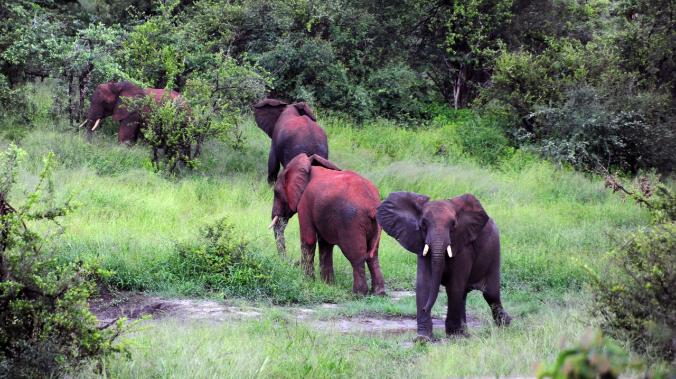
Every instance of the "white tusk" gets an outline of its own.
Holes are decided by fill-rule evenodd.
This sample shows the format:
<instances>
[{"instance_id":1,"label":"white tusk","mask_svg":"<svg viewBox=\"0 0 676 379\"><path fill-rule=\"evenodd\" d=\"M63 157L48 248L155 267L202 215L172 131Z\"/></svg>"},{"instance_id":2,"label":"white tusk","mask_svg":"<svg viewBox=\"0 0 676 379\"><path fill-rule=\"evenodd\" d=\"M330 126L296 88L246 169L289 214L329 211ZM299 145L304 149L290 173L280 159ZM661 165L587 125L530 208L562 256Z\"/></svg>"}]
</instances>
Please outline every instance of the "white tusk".
<instances>
[{"instance_id":1,"label":"white tusk","mask_svg":"<svg viewBox=\"0 0 676 379\"><path fill-rule=\"evenodd\" d=\"M272 221L268 227L268 229L271 229L277 222L279 218L280 217L276 216L272 219Z\"/></svg>"},{"instance_id":2,"label":"white tusk","mask_svg":"<svg viewBox=\"0 0 676 379\"><path fill-rule=\"evenodd\" d=\"M453 257L452 248L451 250L451 245L449 244L447 248L447 252L449 257L451 258Z\"/></svg>"},{"instance_id":3,"label":"white tusk","mask_svg":"<svg viewBox=\"0 0 676 379\"><path fill-rule=\"evenodd\" d=\"M88 120L87 118L85 121L84 121L80 124L79 124L78 128L80 128L86 124Z\"/></svg>"},{"instance_id":4,"label":"white tusk","mask_svg":"<svg viewBox=\"0 0 676 379\"><path fill-rule=\"evenodd\" d=\"M91 130L94 131L98 126L101 120L102 119L97 119L94 125Z\"/></svg>"},{"instance_id":5,"label":"white tusk","mask_svg":"<svg viewBox=\"0 0 676 379\"><path fill-rule=\"evenodd\" d=\"M428 244L425 244L423 252L423 256L426 256L429 250L429 248Z\"/></svg>"}]
</instances>

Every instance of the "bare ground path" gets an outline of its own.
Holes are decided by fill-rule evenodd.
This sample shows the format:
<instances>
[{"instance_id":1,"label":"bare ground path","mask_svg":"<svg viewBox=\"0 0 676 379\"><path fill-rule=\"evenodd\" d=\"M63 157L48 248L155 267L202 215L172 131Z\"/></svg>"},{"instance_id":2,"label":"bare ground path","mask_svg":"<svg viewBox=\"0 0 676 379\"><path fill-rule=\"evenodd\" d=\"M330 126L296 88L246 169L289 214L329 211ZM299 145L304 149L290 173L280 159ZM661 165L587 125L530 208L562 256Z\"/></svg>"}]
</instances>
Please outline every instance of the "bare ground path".
<instances>
[{"instance_id":1,"label":"bare ground path","mask_svg":"<svg viewBox=\"0 0 676 379\"><path fill-rule=\"evenodd\" d=\"M149 314L154 320L169 318L190 321L222 322L261 318L266 313L274 309L281 310L290 315L298 321L318 330L328 330L344 333L375 334L391 334L415 332L416 328L415 316L362 315L352 316L337 315L326 318L326 310L340 311L341 305L327 303L309 307L258 307L242 305L230 305L223 301L196 299L181 299L157 297L136 293L104 293L101 297L93 300L90 304L91 311L97 316L101 325L109 324L122 317L137 319ZM387 294L395 302L407 297L416 296L412 291L393 291ZM467 321L469 329L481 326L481 320L468 313ZM434 329L444 329L444 318L433 318Z\"/></svg>"}]
</instances>

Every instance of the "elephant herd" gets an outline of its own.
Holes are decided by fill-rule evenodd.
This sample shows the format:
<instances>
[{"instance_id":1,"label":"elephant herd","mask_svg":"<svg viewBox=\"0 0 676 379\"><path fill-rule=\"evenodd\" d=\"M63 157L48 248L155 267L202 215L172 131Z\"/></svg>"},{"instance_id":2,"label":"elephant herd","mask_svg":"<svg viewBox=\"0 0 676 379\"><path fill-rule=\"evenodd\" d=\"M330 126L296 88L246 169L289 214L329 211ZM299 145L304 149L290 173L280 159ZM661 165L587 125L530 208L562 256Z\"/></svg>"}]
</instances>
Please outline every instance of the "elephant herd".
<instances>
[{"instance_id":1,"label":"elephant herd","mask_svg":"<svg viewBox=\"0 0 676 379\"><path fill-rule=\"evenodd\" d=\"M314 254L318 244L320 277L328 283L334 282L333 247L337 245L351 264L353 271L353 292L364 295L369 291L365 271L367 265L371 278L371 294L385 295L385 284L378 257L381 228L405 249L417 255L416 297L418 340L432 339L431 311L443 284L449 301L445 327L447 335L466 334L466 296L472 290L479 290L490 307L496 325L508 325L512 319L502 307L500 296L500 245L498 228L475 197L467 194L445 200L432 201L429 197L411 192L392 192L382 203L378 190L372 182L355 172L341 169L330 161L327 136L309 106L303 102L291 104L276 99L265 99L254 105L253 110L257 125L271 138L267 179L274 189L271 222L280 255L285 255L284 229L289 219L297 212L300 230L301 265L306 275L314 277ZM95 129L100 119L110 115L120 123L118 138L119 142L136 141L143 117L120 110L120 96L154 96L158 102L163 96L162 90L133 88L133 83L104 83L96 89L88 116L89 130ZM176 99L179 95L172 91L171 98Z\"/></svg>"}]
</instances>

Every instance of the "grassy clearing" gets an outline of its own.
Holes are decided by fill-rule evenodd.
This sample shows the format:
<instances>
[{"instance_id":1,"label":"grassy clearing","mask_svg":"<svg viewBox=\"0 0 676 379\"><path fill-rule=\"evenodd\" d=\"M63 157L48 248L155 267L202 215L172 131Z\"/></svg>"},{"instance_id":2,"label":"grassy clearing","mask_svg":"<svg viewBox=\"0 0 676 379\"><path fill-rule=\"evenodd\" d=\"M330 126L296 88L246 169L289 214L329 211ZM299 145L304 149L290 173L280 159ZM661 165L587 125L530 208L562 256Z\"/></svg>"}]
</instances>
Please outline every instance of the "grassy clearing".
<instances>
[{"instance_id":1,"label":"grassy clearing","mask_svg":"<svg viewBox=\"0 0 676 379\"><path fill-rule=\"evenodd\" d=\"M270 312L263 320L220 324L171 321L145 324L131 339L132 361L110 360L106 363L110 377L121 378L152 377L191 377L200 378L223 377L266 377L285 378L308 377L355 377L402 378L425 377L434 378L476 376L491 374L503 376L533 372L533 367L543 359L552 360L563 342L577 340L583 331L582 317L575 307L568 303L560 306L553 306L519 319L508 329L497 328L487 323L472 332L472 337L460 340L443 340L437 343L423 346L410 343L414 333L387 335L350 335L320 331L298 323L282 311ZM83 376L95 376L90 371Z\"/></svg>"},{"instance_id":2,"label":"grassy clearing","mask_svg":"<svg viewBox=\"0 0 676 379\"><path fill-rule=\"evenodd\" d=\"M147 154L142 146L127 148L116 146L110 137L98 136L94 144L87 143L81 136L68 132L38 129L24 137L20 144L35 162L45 151L54 150L60 162L56 184L63 194L72 193L80 208L65 221L66 232L61 247L64 255L74 259L95 259L116 272L112 282L123 288L178 294L196 295L199 291L185 284L170 282L161 268L168 256L174 253L174 242L190 240L201 226L227 215L253 249L273 259L276 255L272 233L266 230L273 195L264 180L267 137L248 121L243 127L247 143L244 151L233 151L226 144L214 142L206 147L202 168L186 178L168 179L147 169ZM647 215L640 209L603 190L601 182L518 154L501 163L499 169L485 169L467 160L426 154L422 141L443 140L450 127L430 128L418 132L420 139L412 138L408 130L379 125L356 129L333 121L327 123L332 159L343 167L359 172L374 181L383 196L392 191L409 190L427 194L435 198L445 198L468 192L476 194L502 231L504 286L509 290L564 292L577 287L586 279L582 264L597 265L599 254L606 250L610 233L633 227L645 221ZM390 237L384 237L379 250L383 269L389 289L411 289L414 275L414 256L405 252ZM336 254L338 291L316 282L308 292L309 301L318 290L329 297L340 296L351 287L351 269L344 258ZM400 139L395 157L377 156L383 142L378 136L395 136L400 134L408 137ZM299 252L297 222L293 219L286 231L290 252ZM33 182L33 174L26 173L24 183Z\"/></svg>"},{"instance_id":3,"label":"grassy clearing","mask_svg":"<svg viewBox=\"0 0 676 379\"><path fill-rule=\"evenodd\" d=\"M588 323L579 305L587 296L580 290L588 278L582 266L599 267L612 235L634 228L647 221L647 214L633 203L623 201L603 188L602 181L537 159L525 153L508 151L492 158L490 167L476 163L487 159L477 156L459 136L471 133L473 115L460 112L453 119L441 118L423 128L411 129L380 122L358 127L334 117L321 118L328 134L332 160L345 169L355 170L373 181L384 198L390 191L407 190L426 194L434 198L446 198L469 192L476 194L502 231L504 300L516 323L504 330L486 326L474 331L471 339L410 348L411 333L398 336L350 336L319 332L284 321L284 315L267 315L265 321L218 325L179 324L172 322L150 323L130 337L133 359L108 361L111 377L232 377L237 376L310 377L396 377L530 374L535 361L552 358L562 339L576 338ZM222 293L205 291L197 281L177 280L167 265L176 252L175 243L192 241L202 226L227 216L253 253L282 268L285 274L280 296L253 299L260 303L278 302L315 303L326 301L342 303L341 312L322 315L328 318L370 314L414 316L415 303L411 297L394 303L388 298L358 298L351 296L352 274L350 265L338 251L335 255L336 285L307 281L295 265L278 260L272 233L267 229L273 193L265 181L268 139L249 119L242 125L245 147L237 152L225 143L216 141L206 144L199 169L182 178L168 178L152 172L145 146L119 147L115 142L113 125L107 123L92 142L43 114L36 127L0 136L3 146L11 138L28 152L28 169L20 178L24 189L34 183L42 154L53 150L60 163L54 178L61 198L72 195L79 207L64 222L65 233L57 245L64 259L94 260L113 272L110 282L119 288L146 291L171 296L222 297ZM379 252L387 289L413 290L416 258L384 234ZM287 229L287 244L292 260L299 256L297 220L293 219ZM490 316L486 305L477 293L469 297L469 309L484 321ZM445 296L440 296L434 311L440 317L445 311Z\"/></svg>"}]
</instances>

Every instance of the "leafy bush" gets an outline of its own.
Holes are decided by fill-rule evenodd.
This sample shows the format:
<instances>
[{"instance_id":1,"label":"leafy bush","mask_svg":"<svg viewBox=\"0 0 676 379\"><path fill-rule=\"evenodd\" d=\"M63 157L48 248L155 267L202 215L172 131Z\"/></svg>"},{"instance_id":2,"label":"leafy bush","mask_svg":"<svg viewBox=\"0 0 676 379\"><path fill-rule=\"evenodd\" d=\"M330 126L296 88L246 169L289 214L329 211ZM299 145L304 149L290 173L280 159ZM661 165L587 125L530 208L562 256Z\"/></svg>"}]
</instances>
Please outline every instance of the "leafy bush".
<instances>
[{"instance_id":1,"label":"leafy bush","mask_svg":"<svg viewBox=\"0 0 676 379\"><path fill-rule=\"evenodd\" d=\"M633 195L655 215L656 225L638 231L627 236L622 243L610 252L607 268L594 282L593 288L595 312L600 315L603 328L612 336L628 340L636 350L645 353L650 357L673 361L676 355L676 319L673 311L676 307L676 297L672 291L676 286L676 198L665 186L658 186L658 191L649 198L644 195Z\"/></svg>"},{"instance_id":2,"label":"leafy bush","mask_svg":"<svg viewBox=\"0 0 676 379\"><path fill-rule=\"evenodd\" d=\"M143 136L152 149L152 162L156 170L160 170L175 174L179 169L184 167L193 168L196 163L195 158L199 155L201 144L209 130L208 125L192 123L189 114L189 110L183 98L171 99L166 95L159 104L152 95L137 99L126 99L128 107L144 112L144 126L141 130Z\"/></svg>"},{"instance_id":3,"label":"leafy bush","mask_svg":"<svg viewBox=\"0 0 676 379\"><path fill-rule=\"evenodd\" d=\"M537 379L550 378L554 379L575 378L585 379L600 378L608 379L617 378L628 369L640 367L640 363L630 361L628 354L620 347L606 338L599 332L588 332L577 346L565 349L558 355L554 363L547 365L540 365L537 371Z\"/></svg>"},{"instance_id":4,"label":"leafy bush","mask_svg":"<svg viewBox=\"0 0 676 379\"><path fill-rule=\"evenodd\" d=\"M53 202L53 186L51 180L52 156L47 157L38 183L23 207L14 209L7 200L15 180L16 170L22 151L12 146L0 158L0 171L4 175L0 185L0 377L27 378L52 376L99 359L120 349L112 345L122 326L119 322L114 329L98 327L96 318L89 310L87 300L95 288L92 278L96 273L95 268L79 263L63 263L56 258L50 245L51 235L42 235L26 225L50 223L58 226L57 219L65 215L70 209L69 203L57 207Z\"/></svg>"},{"instance_id":5,"label":"leafy bush","mask_svg":"<svg viewBox=\"0 0 676 379\"><path fill-rule=\"evenodd\" d=\"M226 217L202 228L198 239L193 242L176 244L176 253L169 261L169 269L176 280L193 283L209 291L221 291L228 295L260 300L266 298L276 303L291 303L300 301L302 283L298 273L293 271L282 262L272 261L249 249L247 242L238 237Z\"/></svg>"},{"instance_id":6,"label":"leafy bush","mask_svg":"<svg viewBox=\"0 0 676 379\"><path fill-rule=\"evenodd\" d=\"M676 323L673 312L676 307L676 297L672 292L676 285L676 226L673 222L634 233L622 244L612 251L608 270L603 273L603 279L596 281L594 292L597 312L601 315L604 329L611 335L630 341L636 350L670 361L674 359L676 348Z\"/></svg>"},{"instance_id":7,"label":"leafy bush","mask_svg":"<svg viewBox=\"0 0 676 379\"><path fill-rule=\"evenodd\" d=\"M640 169L655 167L666 172L673 170L676 160L671 152L676 148L674 129L669 118L654 117L652 104L646 109L641 107L615 110L606 98L593 87L583 87L566 92L565 103L557 107L542 109L533 113L529 117L535 128L531 135L536 143L536 148L545 156L570 163L579 168L592 170L601 167L617 167L625 171L636 172Z\"/></svg>"}]
</instances>

